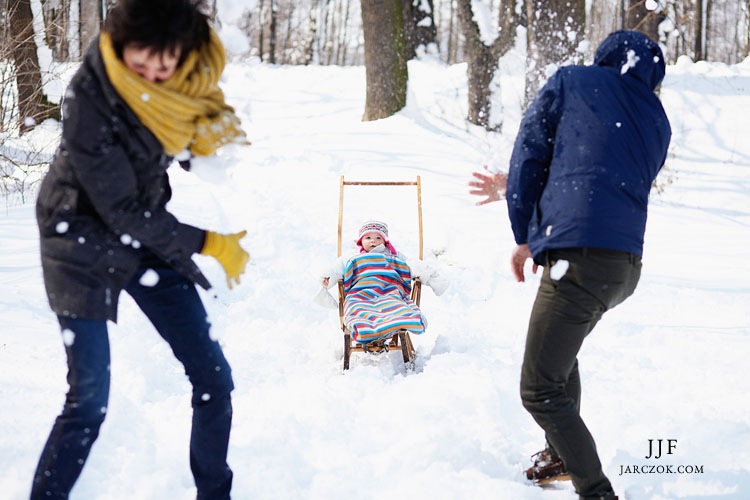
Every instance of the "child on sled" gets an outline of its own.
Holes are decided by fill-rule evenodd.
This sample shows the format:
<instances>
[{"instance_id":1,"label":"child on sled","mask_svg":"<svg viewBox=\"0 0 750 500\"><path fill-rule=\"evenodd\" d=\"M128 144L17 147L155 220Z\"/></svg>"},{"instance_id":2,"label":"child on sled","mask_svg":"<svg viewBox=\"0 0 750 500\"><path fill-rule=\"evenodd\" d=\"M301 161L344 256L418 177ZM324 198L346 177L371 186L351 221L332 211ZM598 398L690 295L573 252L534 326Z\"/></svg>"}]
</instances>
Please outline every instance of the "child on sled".
<instances>
[{"instance_id":1,"label":"child on sled","mask_svg":"<svg viewBox=\"0 0 750 500\"><path fill-rule=\"evenodd\" d=\"M412 282L412 270L405 257L397 251L389 240L387 223L379 221L367 221L360 227L356 243L360 253L345 259L339 259L322 280L323 287L330 288L342 280L344 292L344 324L351 333L353 340L376 350L401 329L411 333L420 334L424 332L427 322L419 307L411 300ZM419 277L424 284L430 286L437 295L441 295L449 285L433 270L425 266ZM332 296L322 290L325 295L319 294L318 302L327 300L335 302Z\"/></svg>"}]
</instances>

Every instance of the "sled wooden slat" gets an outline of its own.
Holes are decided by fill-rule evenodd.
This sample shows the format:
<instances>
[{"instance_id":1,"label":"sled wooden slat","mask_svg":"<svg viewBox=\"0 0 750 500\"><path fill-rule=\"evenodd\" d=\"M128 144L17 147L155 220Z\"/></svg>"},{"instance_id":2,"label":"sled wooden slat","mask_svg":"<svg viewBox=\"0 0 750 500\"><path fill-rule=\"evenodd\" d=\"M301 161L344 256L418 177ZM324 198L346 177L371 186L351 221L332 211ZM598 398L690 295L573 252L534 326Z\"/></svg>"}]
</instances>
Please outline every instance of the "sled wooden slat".
<instances>
[{"instance_id":1,"label":"sled wooden slat","mask_svg":"<svg viewBox=\"0 0 750 500\"><path fill-rule=\"evenodd\" d=\"M344 185L366 185L393 186L412 185L416 185L419 183L415 181L353 181L344 181Z\"/></svg>"}]
</instances>

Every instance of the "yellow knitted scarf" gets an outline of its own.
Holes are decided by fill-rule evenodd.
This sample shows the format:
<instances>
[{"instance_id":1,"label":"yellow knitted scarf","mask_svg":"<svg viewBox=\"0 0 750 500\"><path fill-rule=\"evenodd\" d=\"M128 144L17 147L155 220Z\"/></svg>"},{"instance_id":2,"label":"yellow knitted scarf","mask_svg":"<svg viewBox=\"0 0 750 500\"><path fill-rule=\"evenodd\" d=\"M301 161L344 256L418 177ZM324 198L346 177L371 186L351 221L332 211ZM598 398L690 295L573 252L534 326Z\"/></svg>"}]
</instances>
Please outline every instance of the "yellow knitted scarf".
<instances>
[{"instance_id":1,"label":"yellow knitted scarf","mask_svg":"<svg viewBox=\"0 0 750 500\"><path fill-rule=\"evenodd\" d=\"M152 83L130 70L116 55L109 35L105 32L100 33L99 46L109 80L118 93L143 123L159 140L167 154L174 155L188 148L193 154L204 156L213 153L220 147L230 142L249 144L233 108L226 103L218 82L226 63L225 51L217 34L211 29L210 42L202 46L200 50L192 51L173 76L164 82Z\"/></svg>"}]
</instances>

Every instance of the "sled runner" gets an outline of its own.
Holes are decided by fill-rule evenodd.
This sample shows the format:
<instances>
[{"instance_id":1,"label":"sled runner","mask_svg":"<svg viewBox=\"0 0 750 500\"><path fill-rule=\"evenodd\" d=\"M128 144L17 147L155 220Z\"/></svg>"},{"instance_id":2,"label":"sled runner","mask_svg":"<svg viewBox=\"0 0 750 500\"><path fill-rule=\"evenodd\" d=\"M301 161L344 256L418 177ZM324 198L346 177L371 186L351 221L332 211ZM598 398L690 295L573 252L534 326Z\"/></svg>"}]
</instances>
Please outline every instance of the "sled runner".
<instances>
[{"instance_id":1,"label":"sled runner","mask_svg":"<svg viewBox=\"0 0 750 500\"><path fill-rule=\"evenodd\" d=\"M338 284L339 298L338 302L340 321L344 339L343 369L348 371L351 353L356 352L375 354L396 350L401 351L402 357L407 369L413 368L415 353L406 321L401 329L398 322L394 322L394 333L389 339L375 341L367 343L354 340L352 330L345 324L345 304L346 294L344 284L344 279L339 279ZM421 201L421 181L418 175L415 181L397 182L362 181L346 181L342 175L340 181L338 224L338 243L337 256L342 257L342 234L344 203L344 192L346 186L414 186L416 190L419 246L419 260L423 258L422 212ZM411 277L410 299L418 308L421 298L421 279ZM367 255L363 255L361 260L367 260ZM369 265L365 261L362 265ZM378 265L375 261L372 265Z\"/></svg>"}]
</instances>

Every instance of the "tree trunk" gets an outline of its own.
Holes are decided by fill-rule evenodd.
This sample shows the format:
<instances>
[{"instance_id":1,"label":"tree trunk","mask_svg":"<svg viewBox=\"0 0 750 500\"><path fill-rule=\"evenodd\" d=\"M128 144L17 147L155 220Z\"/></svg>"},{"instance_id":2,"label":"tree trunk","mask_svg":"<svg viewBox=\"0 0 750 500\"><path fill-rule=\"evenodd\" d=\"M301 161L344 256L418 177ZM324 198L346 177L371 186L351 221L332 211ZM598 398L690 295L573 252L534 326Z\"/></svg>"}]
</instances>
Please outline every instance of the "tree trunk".
<instances>
[{"instance_id":1,"label":"tree trunk","mask_svg":"<svg viewBox=\"0 0 750 500\"><path fill-rule=\"evenodd\" d=\"M713 5L713 0L705 0L705 4L704 8L705 16L703 43L703 60L709 61L716 56L713 46L711 34L715 32L714 26ZM731 32L731 28L725 31L727 32Z\"/></svg>"},{"instance_id":2,"label":"tree trunk","mask_svg":"<svg viewBox=\"0 0 750 500\"><path fill-rule=\"evenodd\" d=\"M450 12L449 19L447 47L445 61L449 64L453 64L456 60L456 49L457 43L455 33L455 9L453 0L449 0L450 6Z\"/></svg>"},{"instance_id":3,"label":"tree trunk","mask_svg":"<svg viewBox=\"0 0 750 500\"><path fill-rule=\"evenodd\" d=\"M625 29L639 31L658 43L659 39L658 26L666 17L665 13L661 10L650 10L646 8L646 0L629 0L625 15ZM697 3L699 6L702 0L698 0Z\"/></svg>"},{"instance_id":4,"label":"tree trunk","mask_svg":"<svg viewBox=\"0 0 750 500\"><path fill-rule=\"evenodd\" d=\"M401 0L361 0L361 6L365 46L365 59L367 88L365 109L363 117L364 121L376 120L393 115L405 106L408 77L406 50L401 4Z\"/></svg>"},{"instance_id":5,"label":"tree trunk","mask_svg":"<svg viewBox=\"0 0 750 500\"><path fill-rule=\"evenodd\" d=\"M586 38L591 44L592 53L610 33L623 28L622 15L624 11L623 4L624 0L617 0L617 3L605 2L593 2L586 16Z\"/></svg>"},{"instance_id":6,"label":"tree trunk","mask_svg":"<svg viewBox=\"0 0 750 500\"><path fill-rule=\"evenodd\" d=\"M89 46L93 39L97 37L102 24L102 7L101 0L79 0L80 10L80 25L79 29L80 45L80 54L83 55Z\"/></svg>"},{"instance_id":7,"label":"tree trunk","mask_svg":"<svg viewBox=\"0 0 750 500\"><path fill-rule=\"evenodd\" d=\"M338 38L337 49L336 64L341 65L346 65L346 60L348 49L349 36L348 31L350 11L350 0L346 0L346 5L343 12L340 16L341 21L340 24L341 28Z\"/></svg>"},{"instance_id":8,"label":"tree trunk","mask_svg":"<svg viewBox=\"0 0 750 500\"><path fill-rule=\"evenodd\" d=\"M264 23L264 0L260 0L258 10L259 13L258 18L259 23L258 42L258 53L261 63L264 59L264 32L265 28Z\"/></svg>"},{"instance_id":9,"label":"tree trunk","mask_svg":"<svg viewBox=\"0 0 750 500\"><path fill-rule=\"evenodd\" d=\"M319 7L312 7L308 20L308 38L305 44L305 55L303 61L303 65L309 65L314 61L315 47L315 41L317 37L317 26L319 10Z\"/></svg>"},{"instance_id":10,"label":"tree trunk","mask_svg":"<svg viewBox=\"0 0 750 500\"><path fill-rule=\"evenodd\" d=\"M11 31L11 43L15 68L18 98L19 122L21 133L31 130L37 123L49 118L60 119L60 107L50 103L44 95L36 45L34 38L33 19L30 0L8 0L8 19Z\"/></svg>"},{"instance_id":11,"label":"tree trunk","mask_svg":"<svg viewBox=\"0 0 750 500\"><path fill-rule=\"evenodd\" d=\"M407 57L411 59L417 56L419 46L427 47L431 45L437 48L437 28L435 23L434 10L434 0L425 0L425 2L415 2L412 0L402 0L403 6L404 26L407 48Z\"/></svg>"},{"instance_id":12,"label":"tree trunk","mask_svg":"<svg viewBox=\"0 0 750 500\"><path fill-rule=\"evenodd\" d=\"M468 110L467 119L470 123L481 126L490 131L499 131L503 120L493 119L491 112L493 91L492 82L499 63L499 58L512 48L515 41L515 33L517 21L514 10L514 0L501 0L499 8L499 28L498 35L491 45L486 45L481 39L479 27L475 20L471 0L459 0L457 6L459 23L465 40L465 55L468 61L467 69L468 83Z\"/></svg>"},{"instance_id":13,"label":"tree trunk","mask_svg":"<svg viewBox=\"0 0 750 500\"><path fill-rule=\"evenodd\" d=\"M585 0L526 0L527 14L527 63L525 93L525 106L533 100L539 90L555 70L563 65L580 63L584 55L576 50L583 39L585 24Z\"/></svg>"},{"instance_id":14,"label":"tree trunk","mask_svg":"<svg viewBox=\"0 0 750 500\"><path fill-rule=\"evenodd\" d=\"M42 7L47 43L51 50L53 59L59 62L68 61L70 57L68 43L68 25L70 4L69 0L49 1L42 1Z\"/></svg>"},{"instance_id":15,"label":"tree trunk","mask_svg":"<svg viewBox=\"0 0 750 500\"><path fill-rule=\"evenodd\" d=\"M334 58L336 46L336 27L335 4L335 0L334 1L334 5L330 5L331 0L327 0L326 21L326 32L324 41L324 45L326 52L326 64L329 65L336 63Z\"/></svg>"},{"instance_id":16,"label":"tree trunk","mask_svg":"<svg viewBox=\"0 0 750 500\"><path fill-rule=\"evenodd\" d=\"M269 40L269 57L268 62L272 64L276 64L276 58L275 51L276 53L277 31L277 0L271 0L270 13Z\"/></svg>"}]
</instances>

